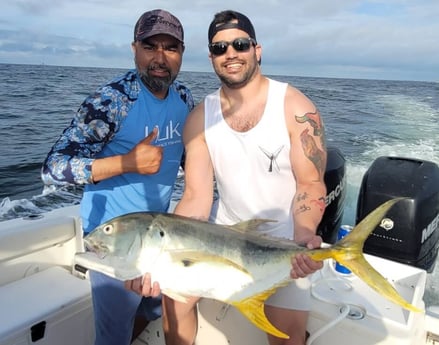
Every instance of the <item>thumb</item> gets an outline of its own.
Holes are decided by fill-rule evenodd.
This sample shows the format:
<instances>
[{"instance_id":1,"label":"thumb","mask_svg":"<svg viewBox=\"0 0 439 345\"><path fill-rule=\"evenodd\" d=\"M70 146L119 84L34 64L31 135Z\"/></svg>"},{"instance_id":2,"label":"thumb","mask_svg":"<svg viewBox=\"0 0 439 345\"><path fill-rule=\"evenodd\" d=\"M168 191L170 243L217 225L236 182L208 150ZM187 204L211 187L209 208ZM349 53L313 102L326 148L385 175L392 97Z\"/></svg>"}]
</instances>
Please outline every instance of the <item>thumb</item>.
<instances>
[{"instance_id":1,"label":"thumb","mask_svg":"<svg viewBox=\"0 0 439 345\"><path fill-rule=\"evenodd\" d=\"M153 128L153 129L144 140L144 141L146 144L150 144L157 138L158 132L158 128L157 126Z\"/></svg>"}]
</instances>

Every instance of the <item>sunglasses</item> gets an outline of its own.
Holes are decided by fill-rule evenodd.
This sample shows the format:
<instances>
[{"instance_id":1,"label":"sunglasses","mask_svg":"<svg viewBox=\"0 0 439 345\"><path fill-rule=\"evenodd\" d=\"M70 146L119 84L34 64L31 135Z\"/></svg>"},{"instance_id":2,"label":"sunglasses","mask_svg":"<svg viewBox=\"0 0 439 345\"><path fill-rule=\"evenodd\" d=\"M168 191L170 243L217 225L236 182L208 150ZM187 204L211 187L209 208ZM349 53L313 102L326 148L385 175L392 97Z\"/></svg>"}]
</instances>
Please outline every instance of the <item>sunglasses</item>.
<instances>
[{"instance_id":1,"label":"sunglasses","mask_svg":"<svg viewBox=\"0 0 439 345\"><path fill-rule=\"evenodd\" d=\"M256 41L254 39L250 38L237 38L231 42L225 41L220 41L212 43L211 42L208 46L210 53L217 56L222 55L227 51L229 45L232 45L234 49L238 52L244 52L249 50L252 45L254 46L256 45Z\"/></svg>"}]
</instances>

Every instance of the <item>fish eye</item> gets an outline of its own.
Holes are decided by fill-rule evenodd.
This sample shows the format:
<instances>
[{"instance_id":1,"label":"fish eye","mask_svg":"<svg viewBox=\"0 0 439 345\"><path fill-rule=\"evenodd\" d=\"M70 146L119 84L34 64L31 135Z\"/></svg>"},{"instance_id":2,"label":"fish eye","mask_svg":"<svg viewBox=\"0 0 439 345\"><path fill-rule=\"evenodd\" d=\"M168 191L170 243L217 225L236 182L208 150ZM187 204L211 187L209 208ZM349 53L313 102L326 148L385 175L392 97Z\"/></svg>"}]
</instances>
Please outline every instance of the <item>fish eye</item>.
<instances>
[{"instance_id":1,"label":"fish eye","mask_svg":"<svg viewBox=\"0 0 439 345\"><path fill-rule=\"evenodd\" d=\"M103 228L103 233L107 235L111 235L113 232L113 225L109 224L104 227Z\"/></svg>"}]
</instances>

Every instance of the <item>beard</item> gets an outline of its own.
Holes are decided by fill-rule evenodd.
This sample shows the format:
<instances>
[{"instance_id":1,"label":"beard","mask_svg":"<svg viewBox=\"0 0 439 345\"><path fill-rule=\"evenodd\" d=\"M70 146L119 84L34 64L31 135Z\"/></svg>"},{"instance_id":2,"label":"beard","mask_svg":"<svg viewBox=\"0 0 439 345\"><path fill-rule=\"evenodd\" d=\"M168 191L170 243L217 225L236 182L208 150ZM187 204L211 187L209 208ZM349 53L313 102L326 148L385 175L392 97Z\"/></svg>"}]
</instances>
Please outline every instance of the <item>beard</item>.
<instances>
[{"instance_id":1,"label":"beard","mask_svg":"<svg viewBox=\"0 0 439 345\"><path fill-rule=\"evenodd\" d=\"M148 89L152 92L156 92L167 91L169 87L176 79L176 75L173 75L171 70L165 66L161 65L153 64L145 68L141 69L136 62L137 71L142 81ZM167 70L168 74L166 77L156 77L150 75L150 71L152 71L155 69Z\"/></svg>"},{"instance_id":2,"label":"beard","mask_svg":"<svg viewBox=\"0 0 439 345\"><path fill-rule=\"evenodd\" d=\"M221 73L220 69L216 66L214 64L214 69L218 77L223 84L229 88L233 89L237 89L242 87L246 85L247 83L253 79L256 74L256 71L258 67L256 60L249 64L249 68L241 74L240 74L238 78L231 78L229 77L225 74Z\"/></svg>"}]
</instances>

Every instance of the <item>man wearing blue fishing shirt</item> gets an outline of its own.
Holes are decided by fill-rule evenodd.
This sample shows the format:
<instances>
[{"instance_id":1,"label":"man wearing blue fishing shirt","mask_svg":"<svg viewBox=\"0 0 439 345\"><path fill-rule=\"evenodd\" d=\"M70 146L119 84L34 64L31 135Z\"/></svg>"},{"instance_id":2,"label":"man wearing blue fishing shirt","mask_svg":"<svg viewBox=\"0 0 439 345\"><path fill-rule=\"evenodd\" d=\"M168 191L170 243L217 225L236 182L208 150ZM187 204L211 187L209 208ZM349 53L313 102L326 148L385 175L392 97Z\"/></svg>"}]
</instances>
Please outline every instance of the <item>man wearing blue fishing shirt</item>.
<instances>
[{"instance_id":1,"label":"man wearing blue fishing shirt","mask_svg":"<svg viewBox=\"0 0 439 345\"><path fill-rule=\"evenodd\" d=\"M46 185L63 185L72 184L85 185L81 206L81 218L85 234L112 218L131 212L144 211L167 212L183 152L182 131L187 115L193 107L193 99L189 89L175 80L181 68L184 46L184 32L180 21L172 14L162 9L144 12L135 25L132 47L136 68L100 87L82 103L74 118L55 143L43 164L42 179ZM151 285L147 275L143 281L139 279L124 283L96 272L90 271L96 332L95 345L126 345L131 343L136 316L152 320L161 316L161 298L158 284ZM140 288L151 292L147 296L140 296L132 291Z\"/></svg>"}]
</instances>

